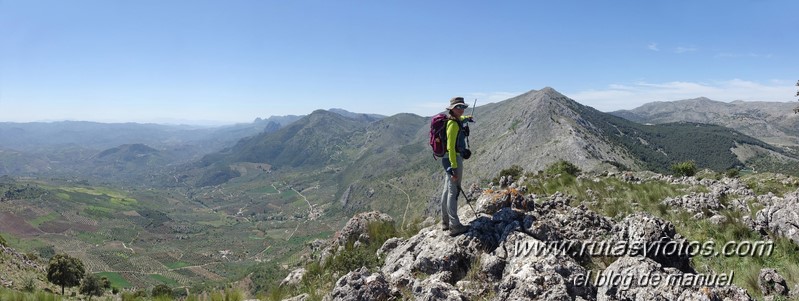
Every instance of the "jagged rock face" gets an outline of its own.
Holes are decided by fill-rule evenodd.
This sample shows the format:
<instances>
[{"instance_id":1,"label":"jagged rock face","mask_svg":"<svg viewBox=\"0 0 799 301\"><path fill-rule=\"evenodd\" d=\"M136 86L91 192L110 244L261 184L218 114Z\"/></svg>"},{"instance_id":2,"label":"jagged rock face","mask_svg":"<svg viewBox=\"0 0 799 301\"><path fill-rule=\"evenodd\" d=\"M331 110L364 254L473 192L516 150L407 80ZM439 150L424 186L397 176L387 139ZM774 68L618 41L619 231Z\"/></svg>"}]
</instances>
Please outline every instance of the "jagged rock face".
<instances>
[{"instance_id":1,"label":"jagged rock face","mask_svg":"<svg viewBox=\"0 0 799 301\"><path fill-rule=\"evenodd\" d=\"M450 271L445 271L433 275L419 282L415 282L412 289L413 296L417 300L425 300L456 301L467 300L457 288L451 284L452 280L452 275Z\"/></svg>"},{"instance_id":2,"label":"jagged rock face","mask_svg":"<svg viewBox=\"0 0 799 301\"><path fill-rule=\"evenodd\" d=\"M544 245L544 243L522 232L513 232L503 241L503 245L499 253L504 256L507 261L495 300L573 300L577 297L591 300L596 293L596 289L591 285L581 286L575 285L573 279L578 275L586 275L586 270L571 257L561 254L550 254L541 256L535 252L525 252L519 250L534 244ZM512 253L501 253L506 250L514 250Z\"/></svg>"},{"instance_id":3,"label":"jagged rock face","mask_svg":"<svg viewBox=\"0 0 799 301\"><path fill-rule=\"evenodd\" d=\"M679 287L670 285L665 281L659 282L658 286L648 285L639 285L639 283L646 284L643 279L650 277L655 274L660 275L665 278L671 274L679 274L680 272L674 268L664 268L658 263L651 259L644 257L621 257L605 269L601 275L593 276L590 278L605 276L605 281L613 281L614 277L618 284L598 283L597 301L620 300L677 300L681 292Z\"/></svg>"},{"instance_id":4,"label":"jagged rock face","mask_svg":"<svg viewBox=\"0 0 799 301\"><path fill-rule=\"evenodd\" d=\"M788 194L783 198L774 197L770 199L770 205L757 212L754 222L754 230L758 231L764 234L769 231L791 239L794 243L799 244L799 189L796 192Z\"/></svg>"},{"instance_id":5,"label":"jagged rock face","mask_svg":"<svg viewBox=\"0 0 799 301\"><path fill-rule=\"evenodd\" d=\"M455 280L462 278L467 272L472 255L456 242L457 238L452 238L442 231L438 230L434 227L421 229L420 233L404 241L388 241L380 251L386 253L384 265L381 270L392 284L396 284L400 286L407 286L415 281L413 275L417 273L431 275L441 272L449 272ZM386 245L398 244L389 251Z\"/></svg>"},{"instance_id":6,"label":"jagged rock face","mask_svg":"<svg viewBox=\"0 0 799 301\"><path fill-rule=\"evenodd\" d=\"M600 240L611 235L615 223L610 219L590 210L586 207L582 205L575 207L570 206L571 199L567 196L559 193L556 193L538 207L535 211L528 213L524 221L524 227L525 231L537 239L546 241L565 240Z\"/></svg>"},{"instance_id":7,"label":"jagged rock face","mask_svg":"<svg viewBox=\"0 0 799 301\"><path fill-rule=\"evenodd\" d=\"M340 246L344 245L349 241L357 240L365 233L368 237L367 228L368 224L381 221L386 222L393 222L393 218L386 214L374 211L357 214L352 218L348 222L335 236L332 242Z\"/></svg>"},{"instance_id":8,"label":"jagged rock face","mask_svg":"<svg viewBox=\"0 0 799 301\"><path fill-rule=\"evenodd\" d=\"M464 300L485 299L488 295L490 300L752 300L746 291L738 287L727 284L707 287L694 284L676 284L663 281L654 284L641 280L656 274L664 279L670 275L678 279L701 279L690 266L690 258L684 253L670 254L659 249L643 249L640 253L621 257L603 271L590 271L582 265L590 254L575 252L573 247L540 252L552 242L581 241L638 242L647 244L684 243L683 237L677 233L673 224L647 213L631 214L618 223L583 206L573 207L569 196L558 193L537 202L538 196L521 194L514 187L499 191L485 191L479 198L477 216L466 206L460 207L462 220L471 226L467 233L452 238L437 225L428 226L409 239L393 238L386 241L377 253L385 262L377 273L369 273L365 268L352 272L338 280L334 290L325 300L364 300L367 295L374 298L408 298L410 293L415 300ZM533 206L522 205L527 203L538 204ZM740 195L749 195L745 190ZM689 178L680 181L693 181Z\"/></svg>"},{"instance_id":9,"label":"jagged rock face","mask_svg":"<svg viewBox=\"0 0 799 301\"><path fill-rule=\"evenodd\" d=\"M598 291L596 297L596 301L625 300L741 300L752 300L746 291L739 287L725 284L717 286L707 285L693 285L689 282L696 280L697 274L683 273L674 268L664 267L650 258L644 257L633 257L625 256L615 261L599 275L591 277L598 277Z\"/></svg>"},{"instance_id":10,"label":"jagged rock face","mask_svg":"<svg viewBox=\"0 0 799 301\"><path fill-rule=\"evenodd\" d=\"M463 297L470 297L468 292L473 286L474 279L463 279L467 273L473 273L485 283L476 291L487 290L496 291L495 300L569 300L580 299L593 300L597 290L592 286L575 286L571 278L588 272L573 259L566 254L543 256L532 253L521 254L517 248L526 244L543 243L528 233L526 229L534 229L532 222L551 226L548 231L554 233L544 235L564 239L585 239L608 235L613 228L612 221L583 207L574 208L567 205L568 197L559 194L553 196L534 211L523 211L505 207L493 212L493 216L481 215L468 221L471 228L466 234L453 238L434 226L422 229L418 234L406 240L400 239L389 239L377 253L386 259L381 271L392 285L411 288L415 298L422 300L458 300ZM511 199L526 203L534 203L532 196L522 197L509 190L505 190ZM491 195L483 195L481 209L490 208ZM495 200L506 203L508 198L499 195ZM433 275L422 280L417 279L418 274Z\"/></svg>"},{"instance_id":11,"label":"jagged rock face","mask_svg":"<svg viewBox=\"0 0 799 301\"><path fill-rule=\"evenodd\" d=\"M630 215L615 226L614 241L620 242L641 243L644 248L643 252L645 256L652 259L658 263L668 267L673 267L685 272L694 272L690 265L690 259L686 253L677 251L671 252L677 246L681 247L684 240L682 236L677 233L672 223L656 217L648 213L643 212L639 212Z\"/></svg>"},{"instance_id":12,"label":"jagged rock face","mask_svg":"<svg viewBox=\"0 0 799 301\"><path fill-rule=\"evenodd\" d=\"M339 279L336 284L332 292L323 299L328 301L333 300L364 301L381 300L387 300L394 295L388 283L382 274L378 273L371 273L364 267L356 271L352 271Z\"/></svg>"},{"instance_id":13,"label":"jagged rock face","mask_svg":"<svg viewBox=\"0 0 799 301\"><path fill-rule=\"evenodd\" d=\"M755 199L755 193L739 180L734 178L724 178L720 180L704 179L698 180L694 177L676 178L672 176L667 176L657 175L651 179L658 180L663 180L672 184L695 185L701 185L708 188L711 191L707 193L695 193L673 198L667 198L661 202L669 206L682 208L689 212L697 214L701 216L708 214L713 215L718 215L719 210L724 209L726 205L721 202L722 198L731 199L728 204L731 208L745 213L749 213L749 208L747 202Z\"/></svg>"},{"instance_id":14,"label":"jagged rock face","mask_svg":"<svg viewBox=\"0 0 799 301\"><path fill-rule=\"evenodd\" d=\"M280 286L292 285L296 285L300 283L300 282L304 276L306 274L307 270L303 268L298 268L289 273L285 278L281 281Z\"/></svg>"},{"instance_id":15,"label":"jagged rock face","mask_svg":"<svg viewBox=\"0 0 799 301\"><path fill-rule=\"evenodd\" d=\"M341 247L345 247L348 242L356 242L366 243L370 239L368 233L368 225L373 222L393 222L393 218L387 214L374 211L360 213L351 218L343 228L335 234L335 236L330 240L325 248L321 253L321 262L324 262Z\"/></svg>"},{"instance_id":16,"label":"jagged rock face","mask_svg":"<svg viewBox=\"0 0 799 301\"><path fill-rule=\"evenodd\" d=\"M692 194L671 198L666 198L662 203L669 206L676 207L682 207L687 211L695 214L697 213L702 214L707 211L712 212L716 212L722 208L719 197L717 195L710 193L690 193Z\"/></svg>"}]
</instances>

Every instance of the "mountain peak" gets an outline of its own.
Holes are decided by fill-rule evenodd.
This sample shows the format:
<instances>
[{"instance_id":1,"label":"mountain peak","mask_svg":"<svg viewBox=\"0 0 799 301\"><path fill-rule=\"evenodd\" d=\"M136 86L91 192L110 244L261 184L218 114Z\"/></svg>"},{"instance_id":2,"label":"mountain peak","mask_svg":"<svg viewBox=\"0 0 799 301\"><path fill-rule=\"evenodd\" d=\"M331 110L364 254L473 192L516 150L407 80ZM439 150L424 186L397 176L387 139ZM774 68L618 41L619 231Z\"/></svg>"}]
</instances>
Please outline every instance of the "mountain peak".
<instances>
[{"instance_id":1,"label":"mountain peak","mask_svg":"<svg viewBox=\"0 0 799 301\"><path fill-rule=\"evenodd\" d=\"M571 108L575 108L581 105L551 87L545 87L540 90L531 90L525 93L510 99L508 102L518 109L525 108L536 110L540 110L545 107L549 107L553 105L560 106L564 105Z\"/></svg>"}]
</instances>

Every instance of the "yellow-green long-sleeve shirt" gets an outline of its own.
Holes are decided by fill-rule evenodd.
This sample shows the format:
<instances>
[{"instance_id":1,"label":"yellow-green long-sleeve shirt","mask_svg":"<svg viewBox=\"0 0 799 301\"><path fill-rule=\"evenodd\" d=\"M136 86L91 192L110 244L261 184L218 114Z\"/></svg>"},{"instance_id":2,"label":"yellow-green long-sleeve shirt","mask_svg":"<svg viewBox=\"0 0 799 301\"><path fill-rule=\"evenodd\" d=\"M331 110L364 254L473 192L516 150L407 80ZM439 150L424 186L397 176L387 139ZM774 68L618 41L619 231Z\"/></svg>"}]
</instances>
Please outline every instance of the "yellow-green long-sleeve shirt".
<instances>
[{"instance_id":1,"label":"yellow-green long-sleeve shirt","mask_svg":"<svg viewBox=\"0 0 799 301\"><path fill-rule=\"evenodd\" d=\"M465 149L465 138L460 132L460 127L455 120L451 119L447 121L446 130L447 143L446 147L449 160L451 168L454 169L458 168L458 164L456 158L458 150L461 148ZM461 123L466 119L472 117L464 115L460 117Z\"/></svg>"}]
</instances>

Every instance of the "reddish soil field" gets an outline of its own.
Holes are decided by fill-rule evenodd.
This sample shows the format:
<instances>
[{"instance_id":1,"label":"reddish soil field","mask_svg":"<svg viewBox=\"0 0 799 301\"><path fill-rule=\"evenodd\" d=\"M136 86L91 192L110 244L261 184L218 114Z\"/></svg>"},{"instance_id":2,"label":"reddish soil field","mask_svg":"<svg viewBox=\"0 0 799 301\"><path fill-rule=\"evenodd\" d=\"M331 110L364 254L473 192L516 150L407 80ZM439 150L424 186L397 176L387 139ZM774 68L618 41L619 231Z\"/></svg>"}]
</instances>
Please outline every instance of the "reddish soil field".
<instances>
[{"instance_id":1,"label":"reddish soil field","mask_svg":"<svg viewBox=\"0 0 799 301\"><path fill-rule=\"evenodd\" d=\"M79 232L93 232L97 231L97 226L90 225L78 223L72 223L67 221L59 220L43 223L39 228L43 231L49 233L62 233L68 230L72 229Z\"/></svg>"},{"instance_id":2,"label":"reddish soil field","mask_svg":"<svg viewBox=\"0 0 799 301\"><path fill-rule=\"evenodd\" d=\"M42 224L41 224L39 228L43 231L49 233L61 233L65 232L71 228L71 224L69 222L61 221L50 221Z\"/></svg>"},{"instance_id":3,"label":"reddish soil field","mask_svg":"<svg viewBox=\"0 0 799 301\"><path fill-rule=\"evenodd\" d=\"M16 236L31 236L42 233L39 230L29 224L22 218L11 213L7 212L0 212L0 231L9 233Z\"/></svg>"}]
</instances>

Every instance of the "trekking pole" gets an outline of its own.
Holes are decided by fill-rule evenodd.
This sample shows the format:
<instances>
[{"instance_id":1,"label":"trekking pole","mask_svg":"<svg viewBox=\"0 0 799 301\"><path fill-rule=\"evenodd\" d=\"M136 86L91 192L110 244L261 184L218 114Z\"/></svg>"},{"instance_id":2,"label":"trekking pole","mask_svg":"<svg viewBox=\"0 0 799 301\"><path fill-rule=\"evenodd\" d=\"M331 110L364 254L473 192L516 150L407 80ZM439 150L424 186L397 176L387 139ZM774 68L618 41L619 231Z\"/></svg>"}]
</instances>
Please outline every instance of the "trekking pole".
<instances>
[{"instance_id":1,"label":"trekking pole","mask_svg":"<svg viewBox=\"0 0 799 301\"><path fill-rule=\"evenodd\" d=\"M459 184L458 186L459 192L463 195L466 200L467 203L472 210L476 218L478 216L475 209L474 208L471 203L471 201L465 193L461 186Z\"/></svg>"},{"instance_id":2,"label":"trekking pole","mask_svg":"<svg viewBox=\"0 0 799 301\"><path fill-rule=\"evenodd\" d=\"M476 105L477 100L475 97L474 103L472 109L471 116L474 117L474 112Z\"/></svg>"},{"instance_id":3,"label":"trekking pole","mask_svg":"<svg viewBox=\"0 0 799 301\"><path fill-rule=\"evenodd\" d=\"M471 115L472 121L474 117L474 113L476 105L477 100L475 97L474 103L472 107L472 111L470 117ZM467 136L465 137L467 148L470 148L469 137L470 136ZM467 128L468 126L468 121L466 124Z\"/></svg>"}]
</instances>

